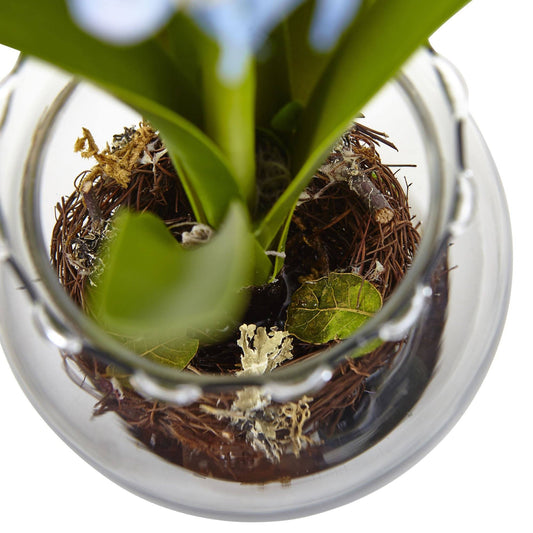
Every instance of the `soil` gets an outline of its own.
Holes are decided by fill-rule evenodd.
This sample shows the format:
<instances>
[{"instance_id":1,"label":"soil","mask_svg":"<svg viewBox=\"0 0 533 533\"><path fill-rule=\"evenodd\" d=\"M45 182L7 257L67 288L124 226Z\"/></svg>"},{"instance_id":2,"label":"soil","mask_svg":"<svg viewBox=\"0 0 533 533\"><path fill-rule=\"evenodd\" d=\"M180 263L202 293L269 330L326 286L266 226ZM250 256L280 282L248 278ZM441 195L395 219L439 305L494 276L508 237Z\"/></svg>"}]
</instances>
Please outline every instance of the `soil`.
<instances>
[{"instance_id":1,"label":"soil","mask_svg":"<svg viewBox=\"0 0 533 533\"><path fill-rule=\"evenodd\" d=\"M203 475L242 482L288 481L332 465L325 458L324 442L344 436L376 392L374 385L406 356L406 340L383 344L371 353L357 359L349 359L335 370L333 377L323 389L299 405L299 447L290 446L288 435L296 425L292 419L275 436L282 444L279 456L274 458L258 446L251 446L251 421L235 422L212 413L231 410L236 397L234 393L206 394L189 407L179 407L144 399L128 386L117 387L114 373L105 362L88 354L66 358L83 372L98 400L94 414L114 413L123 420L128 430L147 448L167 460ZM342 141L356 155L365 175L385 198L392 211L392 219L384 223L377 220L364 197L356 194L347 181L332 182L325 173L318 172L311 182L293 216L286 247L285 265L275 282L253 289L249 305L242 322L283 329L288 302L292 293L304 280L317 279L331 272L355 272L374 284L386 300L404 276L412 261L420 238L417 226L410 213L407 186L402 187L393 170L381 162L378 150L381 143L391 144L384 134L356 124ZM99 246L105 234L106 225L119 206L154 212L175 229L176 240L195 223L192 211L170 160L157 136L154 132L150 142L152 153L159 154L155 163L136 163L127 187L95 168L76 177L74 192L56 205L57 219L51 245L51 257L59 278L71 298L83 308L85 287L95 266ZM239 369L241 351L236 343L237 333L227 341L201 347L185 371L200 373L233 373ZM444 256L439 274L431 281L440 296L434 315L436 340L428 348L429 358L426 370L430 373L437 353L438 335L443 323L447 289L446 261ZM293 364L327 347L308 344L293 338ZM90 171L92 187L83 186ZM338 153L332 152L329 159L338 160ZM286 413L285 405L280 405L279 413ZM270 191L267 202L274 201Z\"/></svg>"}]
</instances>

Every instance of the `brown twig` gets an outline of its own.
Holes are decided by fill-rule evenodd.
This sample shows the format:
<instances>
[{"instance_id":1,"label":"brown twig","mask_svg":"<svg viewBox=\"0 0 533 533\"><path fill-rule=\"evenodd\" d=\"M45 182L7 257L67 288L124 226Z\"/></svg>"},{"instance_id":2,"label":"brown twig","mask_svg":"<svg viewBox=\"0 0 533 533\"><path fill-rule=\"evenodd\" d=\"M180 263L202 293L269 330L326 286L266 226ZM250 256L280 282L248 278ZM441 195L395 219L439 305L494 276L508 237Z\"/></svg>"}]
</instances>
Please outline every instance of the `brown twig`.
<instances>
[{"instance_id":1,"label":"brown twig","mask_svg":"<svg viewBox=\"0 0 533 533\"><path fill-rule=\"evenodd\" d=\"M361 199L368 210L373 214L376 221L381 224L388 224L392 219L395 213L381 187L377 186L372 177L376 176L376 171L383 167L379 155L375 149L376 145L381 142L392 148L396 149L394 145L386 139L386 135L356 123L353 128L345 134L320 168L317 173L332 182L339 181L345 181L350 189Z\"/></svg>"}]
</instances>

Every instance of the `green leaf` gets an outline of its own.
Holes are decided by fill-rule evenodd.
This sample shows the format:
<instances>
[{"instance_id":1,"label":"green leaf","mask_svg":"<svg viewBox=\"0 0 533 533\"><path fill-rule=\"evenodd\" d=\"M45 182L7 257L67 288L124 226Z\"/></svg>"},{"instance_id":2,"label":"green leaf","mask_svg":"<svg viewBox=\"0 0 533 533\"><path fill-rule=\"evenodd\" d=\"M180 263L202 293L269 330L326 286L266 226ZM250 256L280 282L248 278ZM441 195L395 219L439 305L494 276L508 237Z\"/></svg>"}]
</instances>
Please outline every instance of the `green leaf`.
<instances>
[{"instance_id":1,"label":"green leaf","mask_svg":"<svg viewBox=\"0 0 533 533\"><path fill-rule=\"evenodd\" d=\"M189 76L191 84L196 87L202 100L204 120L202 127L205 132L204 144L210 145L211 150L215 147L219 158L223 160L223 168L215 169L208 174L209 186L204 183L205 179L198 179L194 176L195 172L188 171L189 180L188 195L193 204L206 203L207 207L198 205L196 211L208 211L215 198L224 213L235 191L251 206L255 200L255 130L254 113L256 84L255 73L251 60L243 78L229 84L220 79L218 75L220 53L218 45L194 24L189 17L178 13L171 20L167 26L157 37L158 41L178 67L183 67L183 71ZM221 188L232 190L231 198ZM213 217L207 216L206 222L213 224ZM215 191L211 196L210 190Z\"/></svg>"},{"instance_id":2,"label":"green leaf","mask_svg":"<svg viewBox=\"0 0 533 533\"><path fill-rule=\"evenodd\" d=\"M254 65L251 58L241 79L230 82L220 78L218 70L220 51L214 43L205 39L201 46L203 51L201 58L203 70L203 85L206 131L226 156L242 197L251 208L254 204L256 192L255 181L255 100L256 82Z\"/></svg>"},{"instance_id":3,"label":"green leaf","mask_svg":"<svg viewBox=\"0 0 533 533\"><path fill-rule=\"evenodd\" d=\"M307 1L298 6L282 23L273 30L264 49L258 55L258 88L257 111L258 123L260 127L268 127L274 116L288 104L294 102L301 106L306 103L317 81L327 65L331 53L317 52L311 44L309 36L311 23L315 10L315 2Z\"/></svg>"},{"instance_id":4,"label":"green leaf","mask_svg":"<svg viewBox=\"0 0 533 533\"><path fill-rule=\"evenodd\" d=\"M288 105L293 104L291 111L297 110L297 106L303 106L307 101L316 83L327 64L330 54L318 52L311 46L309 37L311 21L315 10L314 2L308 1L298 7L279 25L274 29L262 51L258 54L257 63L258 93L256 105L256 114L259 127L268 128L274 119L279 126L280 115ZM294 114L291 118L297 118L298 114Z\"/></svg>"},{"instance_id":5,"label":"green leaf","mask_svg":"<svg viewBox=\"0 0 533 533\"><path fill-rule=\"evenodd\" d=\"M190 339L176 338L170 339L164 342L153 343L147 342L146 338L138 338L121 339L130 350L136 353L141 357L162 365L171 367L177 370L183 370L189 363L197 352L199 345L198 339Z\"/></svg>"},{"instance_id":6,"label":"green leaf","mask_svg":"<svg viewBox=\"0 0 533 533\"><path fill-rule=\"evenodd\" d=\"M199 100L201 94L202 76L200 59L199 54L199 43L205 38L205 34L200 29L186 13L178 11L173 16L154 38L173 63L176 69L180 71L187 80L190 85L197 93Z\"/></svg>"},{"instance_id":7,"label":"green leaf","mask_svg":"<svg viewBox=\"0 0 533 533\"><path fill-rule=\"evenodd\" d=\"M389 79L395 75L402 65L427 39L435 30L465 4L468 0L389 0L377 0L361 14L341 42L315 89L303 116L298 139L298 153L300 163L311 157L314 161L314 166L318 167L329 148L342 133L364 105Z\"/></svg>"},{"instance_id":8,"label":"green leaf","mask_svg":"<svg viewBox=\"0 0 533 533\"><path fill-rule=\"evenodd\" d=\"M242 204L233 203L220 229L210 242L190 250L184 249L174 238L161 220L151 213L120 212L114 223L109 241L103 254L103 267L88 292L88 309L103 329L124 337L137 338L141 334L145 342L158 343L173 338L185 338L188 329L205 329L223 326L241 313L246 303L246 295L242 288L249 285L253 277L254 244L248 228L248 220Z\"/></svg>"},{"instance_id":9,"label":"green leaf","mask_svg":"<svg viewBox=\"0 0 533 533\"><path fill-rule=\"evenodd\" d=\"M258 226L256 233L258 240L266 247L273 241L311 178L327 156L331 148L368 101L390 79L417 48L426 42L427 38L448 18L469 0L435 0L431 2L424 0L375 0L363 9L341 41L314 90L304 110L296 133L295 160L296 176Z\"/></svg>"},{"instance_id":10,"label":"green leaf","mask_svg":"<svg viewBox=\"0 0 533 533\"><path fill-rule=\"evenodd\" d=\"M196 124L201 124L203 119L198 90L191 83L191 79L162 49L154 38L133 46L121 47L109 45L90 36L79 28L70 17L64 0L17 0L0 3L0 39L2 43L54 64L68 71L97 83L123 99L133 107L137 107L137 95L178 112L184 117Z\"/></svg>"},{"instance_id":11,"label":"green leaf","mask_svg":"<svg viewBox=\"0 0 533 533\"><path fill-rule=\"evenodd\" d=\"M357 275L348 273L333 273L316 281L304 283L301 287L294 292L291 303L289 307L285 329L302 341L316 344L324 344L330 341L347 338L378 312L382 305L382 299L380 293L373 285Z\"/></svg>"}]
</instances>

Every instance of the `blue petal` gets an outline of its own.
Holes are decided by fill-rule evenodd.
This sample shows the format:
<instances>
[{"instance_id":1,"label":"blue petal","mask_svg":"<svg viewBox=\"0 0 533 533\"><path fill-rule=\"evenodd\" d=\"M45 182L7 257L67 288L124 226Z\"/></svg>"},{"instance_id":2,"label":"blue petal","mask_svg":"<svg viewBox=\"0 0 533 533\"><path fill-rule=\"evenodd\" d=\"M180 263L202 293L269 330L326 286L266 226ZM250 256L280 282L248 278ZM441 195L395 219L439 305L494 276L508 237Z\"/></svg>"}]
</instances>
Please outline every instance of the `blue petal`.
<instances>
[{"instance_id":1,"label":"blue petal","mask_svg":"<svg viewBox=\"0 0 533 533\"><path fill-rule=\"evenodd\" d=\"M310 36L313 46L320 51L327 51L333 48L336 44L340 36L353 19L361 4L361 0L317 0L317 4L312 24Z\"/></svg>"},{"instance_id":2,"label":"blue petal","mask_svg":"<svg viewBox=\"0 0 533 533\"><path fill-rule=\"evenodd\" d=\"M271 0L267 2L263 0L249 0L249 7L250 25L249 29L251 40L256 50L262 45L268 34L279 22L293 11L304 0Z\"/></svg>"},{"instance_id":3,"label":"blue petal","mask_svg":"<svg viewBox=\"0 0 533 533\"><path fill-rule=\"evenodd\" d=\"M242 75L250 55L262 45L270 30L304 0L227 0L216 4L205 6L191 4L191 12L201 27L216 39L222 49L222 56L219 66L219 73L224 80L231 82L239 79Z\"/></svg>"},{"instance_id":4,"label":"blue petal","mask_svg":"<svg viewBox=\"0 0 533 533\"><path fill-rule=\"evenodd\" d=\"M67 0L68 6L76 23L86 31L99 39L119 45L129 45L137 43L147 38L161 28L174 12L176 6L174 0Z\"/></svg>"}]
</instances>

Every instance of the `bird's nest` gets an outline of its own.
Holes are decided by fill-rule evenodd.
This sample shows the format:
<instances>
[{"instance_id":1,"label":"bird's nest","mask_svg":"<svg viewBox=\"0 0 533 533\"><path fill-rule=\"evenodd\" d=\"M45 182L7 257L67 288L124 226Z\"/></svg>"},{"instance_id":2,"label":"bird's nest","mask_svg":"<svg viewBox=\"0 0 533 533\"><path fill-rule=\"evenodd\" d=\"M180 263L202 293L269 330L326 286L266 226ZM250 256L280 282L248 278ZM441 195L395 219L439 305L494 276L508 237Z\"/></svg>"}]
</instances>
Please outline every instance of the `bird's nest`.
<instances>
[{"instance_id":1,"label":"bird's nest","mask_svg":"<svg viewBox=\"0 0 533 533\"><path fill-rule=\"evenodd\" d=\"M283 404L271 403L261 412L238 408L244 401L242 391L205 394L190 406L179 406L145 399L127 384L127 380L104 362L85 354L64 357L68 368L84 374L83 386L97 397L95 415L113 413L123 420L128 430L152 452L172 462L203 475L243 482L260 482L289 479L321 469L321 441L342 429L344 421L355 415L365 395L367 378L387 369L402 350L402 342L384 344L361 358L349 358L335 370L331 379L321 390L308 397ZM377 149L383 144L391 145L384 135L356 123L331 154L326 165L317 173L302 196L293 216L287 241L285 264L276 282L254 289L243 322L283 328L288 296L304 280L316 279L331 272L354 272L371 282L387 300L410 266L419 242L419 234L409 208L407 183L401 183L392 169L382 163ZM154 212L173 228L178 240L195 225L193 214L169 157L156 133L145 124L116 137L114 146L100 153L87 131L77 148L87 155L99 155L97 167L77 177L73 194L60 200L51 246L51 257L61 283L72 299L84 309L85 288L98 263L98 251L110 219L119 207ZM205 373L234 373L239 370L242 352L234 336L214 345L201 347L184 372ZM357 164L357 170L370 187L360 189L350 179L332 180L328 170L334 165L343 165L343 158L348 152ZM318 347L293 338L293 365L317 353ZM366 189L381 196L375 207ZM387 216L378 216L377 211L382 208L386 201ZM119 171L120 180L113 177Z\"/></svg>"}]
</instances>

